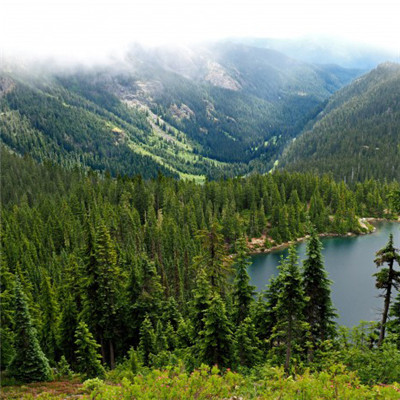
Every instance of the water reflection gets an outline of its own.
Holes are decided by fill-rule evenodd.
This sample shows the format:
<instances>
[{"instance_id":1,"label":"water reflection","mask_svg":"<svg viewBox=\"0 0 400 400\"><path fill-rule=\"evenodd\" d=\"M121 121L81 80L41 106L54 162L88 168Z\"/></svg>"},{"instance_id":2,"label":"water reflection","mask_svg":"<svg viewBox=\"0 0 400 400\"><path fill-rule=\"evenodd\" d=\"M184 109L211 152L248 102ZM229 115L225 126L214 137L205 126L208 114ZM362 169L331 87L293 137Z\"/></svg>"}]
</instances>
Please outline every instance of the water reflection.
<instances>
[{"instance_id":1,"label":"water reflection","mask_svg":"<svg viewBox=\"0 0 400 400\"><path fill-rule=\"evenodd\" d=\"M375 282L372 274L378 271L373 261L375 257L375 252L386 244L390 233L394 235L396 247L400 248L400 224L396 223L385 222L377 224L377 230L374 234L356 237L330 238L322 238L323 248L323 254L329 277L333 282L332 287L332 298L340 316L337 322L349 326L353 326L361 320L377 320L383 303L375 286ZM263 290L268 282L271 276L277 274L277 267L282 254L285 258L289 252L286 249L267 254L259 254L252 257L253 263L249 269L252 284L257 286L258 290ZM301 243L296 247L301 261L305 258L305 243Z\"/></svg>"}]
</instances>

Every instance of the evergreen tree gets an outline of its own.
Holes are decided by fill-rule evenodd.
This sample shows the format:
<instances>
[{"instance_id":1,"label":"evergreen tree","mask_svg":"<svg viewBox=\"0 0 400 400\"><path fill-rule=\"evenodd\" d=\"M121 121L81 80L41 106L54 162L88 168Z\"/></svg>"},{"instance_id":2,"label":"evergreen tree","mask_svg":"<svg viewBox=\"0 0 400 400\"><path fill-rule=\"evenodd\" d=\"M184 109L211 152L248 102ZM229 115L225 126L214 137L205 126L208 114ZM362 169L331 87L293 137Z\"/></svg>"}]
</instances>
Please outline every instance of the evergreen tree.
<instances>
[{"instance_id":1,"label":"evergreen tree","mask_svg":"<svg viewBox=\"0 0 400 400\"><path fill-rule=\"evenodd\" d=\"M53 363L55 362L58 351L57 335L59 316L59 309L54 289L51 284L50 279L43 271L44 275L41 291L41 314L42 326L40 334L40 339L41 347L49 360Z\"/></svg>"},{"instance_id":2,"label":"evergreen tree","mask_svg":"<svg viewBox=\"0 0 400 400\"><path fill-rule=\"evenodd\" d=\"M331 282L327 277L323 262L322 253L322 245L314 228L311 228L310 237L307 243L306 256L308 257L304 260L302 274L304 290L307 299L304 314L309 325L310 329L310 335L313 346L316 347L318 342L333 338L335 335L335 324L334 319L336 316L335 311L332 305L330 288Z\"/></svg>"},{"instance_id":3,"label":"evergreen tree","mask_svg":"<svg viewBox=\"0 0 400 400\"><path fill-rule=\"evenodd\" d=\"M78 325L78 314L75 303L71 294L68 294L64 300L63 304L63 308L60 321L59 328L59 346L62 353L65 357L68 362L73 366L76 364L76 356L75 352L76 348L75 339L74 337L76 329Z\"/></svg>"},{"instance_id":4,"label":"evergreen tree","mask_svg":"<svg viewBox=\"0 0 400 400\"><path fill-rule=\"evenodd\" d=\"M105 371L100 361L101 357L98 351L100 345L96 342L88 328L87 324L82 321L78 325L75 333L76 355L76 370L87 378L104 377Z\"/></svg>"},{"instance_id":5,"label":"evergreen tree","mask_svg":"<svg viewBox=\"0 0 400 400\"><path fill-rule=\"evenodd\" d=\"M15 292L14 287L14 279L7 266L4 259L4 253L0 254L0 304L1 308L0 317L0 341L1 345L0 358L0 370L5 370L12 359L14 354L13 344L14 336L13 328L14 322L14 297L13 293Z\"/></svg>"},{"instance_id":6,"label":"evergreen tree","mask_svg":"<svg viewBox=\"0 0 400 400\"><path fill-rule=\"evenodd\" d=\"M118 305L119 307L117 296L120 290L120 272L117 262L117 256L114 243L106 226L101 222L94 239L93 233L90 227L88 228L87 249L87 260L83 277L84 298L83 307L83 315L100 343L103 361L107 359L106 354L108 354L108 359L112 369L115 364L114 345L116 333L115 329L117 325Z\"/></svg>"},{"instance_id":7,"label":"evergreen tree","mask_svg":"<svg viewBox=\"0 0 400 400\"><path fill-rule=\"evenodd\" d=\"M255 287L249 284L250 278L247 271L248 267L251 263L249 260L247 246L244 236L236 242L237 255L235 258L236 276L235 276L233 293L235 312L235 320L236 324L240 324L245 318L249 316L251 306L254 300Z\"/></svg>"},{"instance_id":8,"label":"evergreen tree","mask_svg":"<svg viewBox=\"0 0 400 400\"><path fill-rule=\"evenodd\" d=\"M388 330L393 336L394 334L395 341L399 350L400 350L400 294L399 292L393 304L391 305L389 314L390 318L390 320L387 324Z\"/></svg>"},{"instance_id":9,"label":"evergreen tree","mask_svg":"<svg viewBox=\"0 0 400 400\"><path fill-rule=\"evenodd\" d=\"M400 282L400 272L394 269L395 260L400 265L400 255L394 246L392 233L390 234L388 243L385 247L379 250L376 254L375 264L379 267L386 263L388 264L388 268L384 268L374 275L376 278L376 287L384 291L383 298L384 296L384 308L382 314L380 329L380 333L378 343L379 347L382 343L385 336L385 332L391 299L392 287L399 288Z\"/></svg>"},{"instance_id":10,"label":"evergreen tree","mask_svg":"<svg viewBox=\"0 0 400 400\"><path fill-rule=\"evenodd\" d=\"M285 350L285 358L284 365L287 372L290 366L290 362L295 348L300 346L304 339L304 335L307 329L304 316L304 310L306 303L301 277L298 265L298 256L295 248L291 245L287 259L281 261L279 269L279 280L282 286L279 293L275 310L277 322L273 330L273 337L277 342L278 347L281 347L280 343L284 344Z\"/></svg>"},{"instance_id":11,"label":"evergreen tree","mask_svg":"<svg viewBox=\"0 0 400 400\"><path fill-rule=\"evenodd\" d=\"M166 336L164 332L164 328L162 323L161 320L158 320L156 325L155 338L155 347L156 353L159 353L166 350L168 345Z\"/></svg>"},{"instance_id":12,"label":"evergreen tree","mask_svg":"<svg viewBox=\"0 0 400 400\"><path fill-rule=\"evenodd\" d=\"M26 300L18 279L15 285L15 325L14 329L15 337L14 343L15 353L8 370L11 376L20 381L26 382L41 381L46 381L51 379L51 372L48 361L40 347L38 340L36 331L32 323Z\"/></svg>"},{"instance_id":13,"label":"evergreen tree","mask_svg":"<svg viewBox=\"0 0 400 400\"><path fill-rule=\"evenodd\" d=\"M260 348L261 344L260 340L256 334L256 329L250 317L246 317L240 324L237 329L235 335L235 340L237 349L237 353L239 362L241 366L251 367L257 364L261 360L262 352Z\"/></svg>"},{"instance_id":14,"label":"evergreen tree","mask_svg":"<svg viewBox=\"0 0 400 400\"><path fill-rule=\"evenodd\" d=\"M229 321L226 314L225 306L219 294L215 293L211 298L209 306L204 315L204 330L200 333L199 344L201 361L210 365L229 366L234 360L234 352L235 346L234 339Z\"/></svg>"},{"instance_id":15,"label":"evergreen tree","mask_svg":"<svg viewBox=\"0 0 400 400\"><path fill-rule=\"evenodd\" d=\"M280 294L283 285L280 281L284 275L280 274L277 277L273 276L271 277L268 285L263 297L267 300L265 302L260 295L255 311L254 319L258 335L259 338L266 344L268 348L271 348L273 343L273 334L274 328L277 324L278 320L276 305L277 306Z\"/></svg>"},{"instance_id":16,"label":"evergreen tree","mask_svg":"<svg viewBox=\"0 0 400 400\"><path fill-rule=\"evenodd\" d=\"M191 303L190 312L192 317L190 321L193 321L193 330L195 335L204 330L204 320L205 314L209 306L210 299L211 295L211 289L206 275L203 269L198 274L196 281L196 286L193 292L193 299Z\"/></svg>"},{"instance_id":17,"label":"evergreen tree","mask_svg":"<svg viewBox=\"0 0 400 400\"><path fill-rule=\"evenodd\" d=\"M210 230L203 230L199 232L197 236L201 243L202 247L201 254L196 257L194 261L198 270L203 269L205 270L209 278L212 289L216 290L221 294L225 293L227 284L227 277L230 271L231 261L229 257L227 257L223 235L221 233L221 226L216 222L212 222Z\"/></svg>"},{"instance_id":18,"label":"evergreen tree","mask_svg":"<svg viewBox=\"0 0 400 400\"><path fill-rule=\"evenodd\" d=\"M153 326L150 319L147 314L141 326L140 333L139 351L140 353L142 362L144 366L149 366L150 364L151 355L157 354L156 347L156 337Z\"/></svg>"}]
</instances>

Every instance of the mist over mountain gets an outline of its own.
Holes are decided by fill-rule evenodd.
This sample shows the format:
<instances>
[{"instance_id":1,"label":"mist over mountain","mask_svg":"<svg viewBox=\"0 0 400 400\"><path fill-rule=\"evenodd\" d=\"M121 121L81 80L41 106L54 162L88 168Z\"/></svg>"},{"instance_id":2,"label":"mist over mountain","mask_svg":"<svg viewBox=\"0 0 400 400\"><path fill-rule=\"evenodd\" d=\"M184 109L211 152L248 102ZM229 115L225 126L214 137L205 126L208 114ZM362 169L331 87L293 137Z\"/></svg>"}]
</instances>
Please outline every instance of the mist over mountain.
<instances>
[{"instance_id":1,"label":"mist over mountain","mask_svg":"<svg viewBox=\"0 0 400 400\"><path fill-rule=\"evenodd\" d=\"M1 106L4 117L2 121L2 141L11 149L21 154L29 152L39 159L53 159L69 165L75 162L100 170L109 169L113 173L155 172L159 164L167 172L182 176L210 176L229 175L257 170L263 172L271 169L288 141L299 133L330 95L356 77L361 71L337 66L322 66L300 62L277 51L229 42L217 42L203 45L179 47L146 47L139 45L131 46L125 57L117 57L101 64L63 66L56 62L20 63L15 69L12 62L3 64Z\"/></svg>"},{"instance_id":2,"label":"mist over mountain","mask_svg":"<svg viewBox=\"0 0 400 400\"><path fill-rule=\"evenodd\" d=\"M315 64L330 64L339 65L346 68L353 68L365 71L375 68L378 64L389 61L396 62L400 62L400 55L399 51L390 50L372 45L363 44L346 41L335 38L323 37L307 37L303 38L286 39L264 38L237 38L233 41L257 47L276 50L296 59L305 62Z\"/></svg>"}]
</instances>

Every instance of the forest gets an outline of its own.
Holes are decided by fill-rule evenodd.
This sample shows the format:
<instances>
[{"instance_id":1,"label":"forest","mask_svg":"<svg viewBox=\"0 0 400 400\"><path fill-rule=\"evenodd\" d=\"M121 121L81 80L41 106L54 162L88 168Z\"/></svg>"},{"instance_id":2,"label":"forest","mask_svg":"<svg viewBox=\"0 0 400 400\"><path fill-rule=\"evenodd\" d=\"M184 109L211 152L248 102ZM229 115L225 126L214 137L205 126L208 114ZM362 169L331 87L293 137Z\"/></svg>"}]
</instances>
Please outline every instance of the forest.
<instances>
[{"instance_id":1,"label":"forest","mask_svg":"<svg viewBox=\"0 0 400 400\"><path fill-rule=\"evenodd\" d=\"M400 186L398 182L368 180L350 185L334 180L332 176L276 171L272 173L197 183L189 180L177 180L159 173L156 178L145 179L139 175L112 177L110 173L100 173L75 167L67 169L50 162L39 164L29 156L21 157L2 149L1 200L1 366L3 383L9 384L49 381L68 378L86 380L85 390L100 399L123 398L184 398L185 391L198 398L223 398L236 395L248 398L288 398L308 398L318 392L326 398L398 398L400 375L400 297L397 293L400 279L398 246L390 238L386 247L377 250L377 290L385 295L385 311L381 324L365 322L350 330L335 324L336 311L330 297L330 282L324 269L319 233L356 234L367 233L359 221L359 217L398 218L400 210ZM307 259L300 266L295 248L291 246L288 258L281 260L278 276L257 296L248 276L249 254L248 242L252 238L263 238L263 251L277 244L293 241L306 235L307 239Z\"/></svg>"},{"instance_id":2,"label":"forest","mask_svg":"<svg viewBox=\"0 0 400 400\"><path fill-rule=\"evenodd\" d=\"M326 106L286 150L281 160L281 166L287 170L310 171L317 173L332 173L335 178L349 182L363 181L371 178L380 179L400 179L400 147L399 143L400 107L398 94L400 90L400 65L393 63L385 63L350 84L333 95L327 102Z\"/></svg>"}]
</instances>

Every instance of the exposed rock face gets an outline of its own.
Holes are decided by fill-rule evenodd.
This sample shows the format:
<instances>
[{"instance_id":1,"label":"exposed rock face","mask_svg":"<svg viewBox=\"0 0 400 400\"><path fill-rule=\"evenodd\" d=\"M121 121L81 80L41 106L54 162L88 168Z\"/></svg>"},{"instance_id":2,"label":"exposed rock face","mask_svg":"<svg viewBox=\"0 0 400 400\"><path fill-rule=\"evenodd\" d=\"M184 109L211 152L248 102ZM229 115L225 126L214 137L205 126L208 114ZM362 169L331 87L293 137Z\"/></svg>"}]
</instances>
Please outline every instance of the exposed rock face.
<instances>
[{"instance_id":1,"label":"exposed rock face","mask_svg":"<svg viewBox=\"0 0 400 400\"><path fill-rule=\"evenodd\" d=\"M214 86L220 87L226 89L237 91L241 89L241 85L227 73L227 72L219 63L212 61L208 61L208 72L204 79Z\"/></svg>"},{"instance_id":2,"label":"exposed rock face","mask_svg":"<svg viewBox=\"0 0 400 400\"><path fill-rule=\"evenodd\" d=\"M195 116L195 113L185 104L181 104L179 108L176 104L173 104L170 108L170 110L174 117L179 120L188 119L189 119Z\"/></svg>"}]
</instances>

